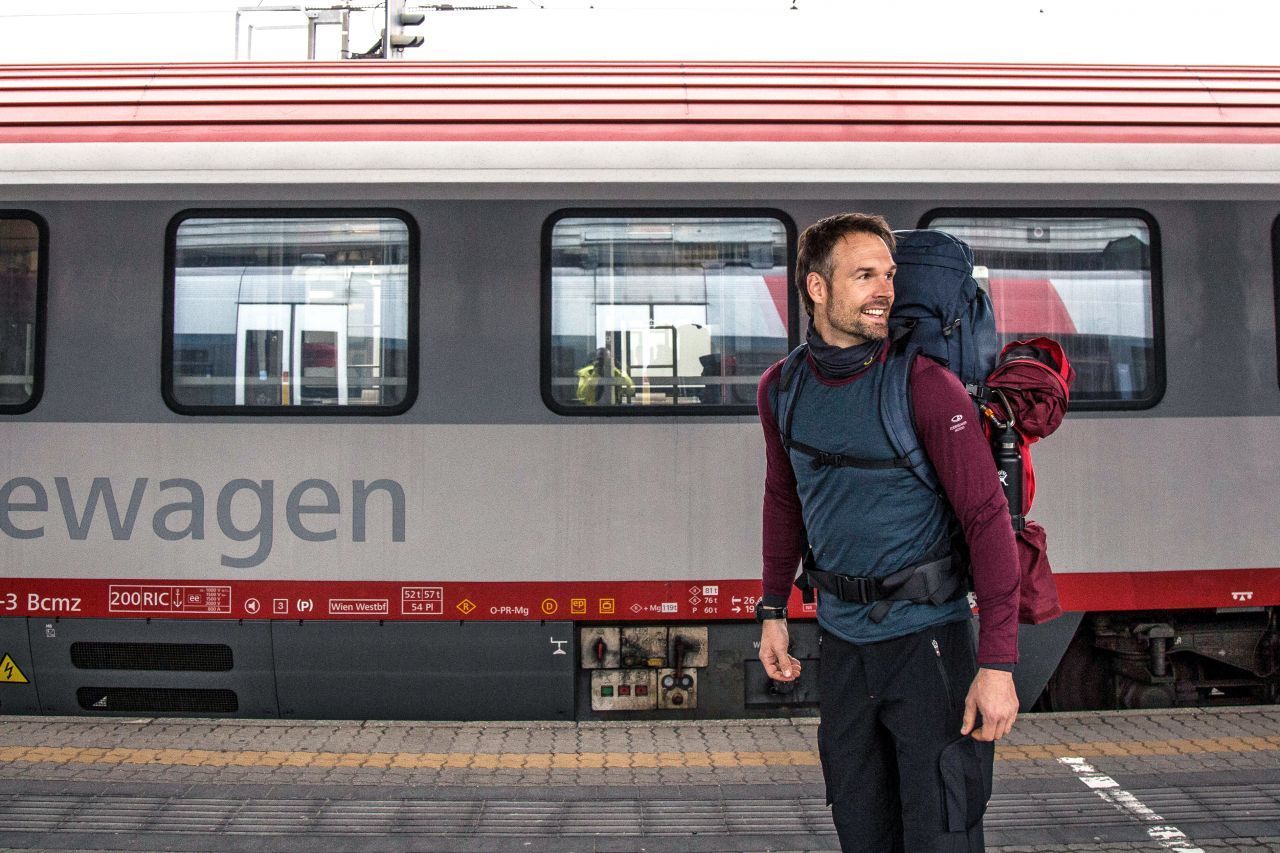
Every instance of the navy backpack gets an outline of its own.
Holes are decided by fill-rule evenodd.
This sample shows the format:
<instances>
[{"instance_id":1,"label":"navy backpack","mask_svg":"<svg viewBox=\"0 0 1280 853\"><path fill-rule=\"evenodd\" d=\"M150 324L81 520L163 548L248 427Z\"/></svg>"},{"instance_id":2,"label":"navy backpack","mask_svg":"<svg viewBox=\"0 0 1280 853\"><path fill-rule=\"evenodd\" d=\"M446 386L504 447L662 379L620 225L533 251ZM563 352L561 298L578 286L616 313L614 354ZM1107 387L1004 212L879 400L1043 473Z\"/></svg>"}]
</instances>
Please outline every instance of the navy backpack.
<instances>
[{"instance_id":1,"label":"navy backpack","mask_svg":"<svg viewBox=\"0 0 1280 853\"><path fill-rule=\"evenodd\" d=\"M1001 350L990 296L973 277L973 256L969 245L944 232L933 230L897 231L895 299L889 322L894 345L941 360L959 377L973 398L996 458L997 468L1009 504L1021 571L1019 622L1039 624L1063 614L1048 560L1045 530L1026 516L1035 487L1029 445L1055 429L1065 413L1074 372L1059 344L1040 337L1031 342L1015 341ZM892 360L886 382L893 379L895 393L882 397L885 422L901 455L921 454L908 411L904 419L895 409L908 409L906 383L913 357Z\"/></svg>"},{"instance_id":2,"label":"navy backpack","mask_svg":"<svg viewBox=\"0 0 1280 853\"><path fill-rule=\"evenodd\" d=\"M889 322L892 339L946 364L959 377L971 394L977 394L995 367L999 346L994 310L989 295L973 277L973 253L967 244L944 232L928 229L894 232L897 243L893 256L898 268L894 283L895 298Z\"/></svg>"}]
</instances>

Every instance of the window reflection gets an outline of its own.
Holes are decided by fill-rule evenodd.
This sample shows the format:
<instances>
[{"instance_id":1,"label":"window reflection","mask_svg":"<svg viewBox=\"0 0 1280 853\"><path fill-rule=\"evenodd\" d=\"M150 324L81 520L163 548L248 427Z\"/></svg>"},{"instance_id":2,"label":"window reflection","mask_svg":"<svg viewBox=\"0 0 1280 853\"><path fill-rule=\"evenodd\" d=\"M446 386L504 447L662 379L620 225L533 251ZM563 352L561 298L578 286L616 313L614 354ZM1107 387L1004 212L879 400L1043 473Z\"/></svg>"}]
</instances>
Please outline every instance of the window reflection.
<instances>
[{"instance_id":1,"label":"window reflection","mask_svg":"<svg viewBox=\"0 0 1280 853\"><path fill-rule=\"evenodd\" d=\"M20 218L0 218L0 407L20 407L31 402L35 392L35 365L37 348L40 233L35 222Z\"/></svg>"},{"instance_id":2,"label":"window reflection","mask_svg":"<svg viewBox=\"0 0 1280 853\"><path fill-rule=\"evenodd\" d=\"M1133 217L1019 216L943 216L932 219L928 226L951 233L973 247L978 277L987 277L1002 343L1043 334L1061 341L1077 372L1072 401L1138 401L1153 398L1157 391L1150 227L1143 219Z\"/></svg>"},{"instance_id":3,"label":"window reflection","mask_svg":"<svg viewBox=\"0 0 1280 853\"><path fill-rule=\"evenodd\" d=\"M787 353L788 241L784 223L766 217L651 217L597 216L562 218L554 224L551 236L551 396L564 408L626 408L646 406L754 405L756 384L762 371Z\"/></svg>"},{"instance_id":4,"label":"window reflection","mask_svg":"<svg viewBox=\"0 0 1280 853\"><path fill-rule=\"evenodd\" d=\"M395 218L191 218L179 225L175 245L172 394L179 404L197 407L393 407L405 401L408 388L409 274L409 236L407 223Z\"/></svg>"}]
</instances>

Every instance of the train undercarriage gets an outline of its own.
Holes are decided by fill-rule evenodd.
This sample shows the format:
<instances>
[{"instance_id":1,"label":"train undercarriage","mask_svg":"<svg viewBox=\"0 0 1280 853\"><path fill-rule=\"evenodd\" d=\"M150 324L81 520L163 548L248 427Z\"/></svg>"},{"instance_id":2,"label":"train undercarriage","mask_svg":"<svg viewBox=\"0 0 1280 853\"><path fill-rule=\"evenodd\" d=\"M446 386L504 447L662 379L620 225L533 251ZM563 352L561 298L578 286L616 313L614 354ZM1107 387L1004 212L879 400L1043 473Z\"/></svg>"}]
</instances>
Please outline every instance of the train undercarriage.
<instances>
[{"instance_id":1,"label":"train undercarriage","mask_svg":"<svg viewBox=\"0 0 1280 853\"><path fill-rule=\"evenodd\" d=\"M1272 703L1280 699L1280 629L1276 608L1256 608L1215 612L1198 610L1089 613L1085 618L1035 707L1039 710L1138 709L1189 706Z\"/></svg>"},{"instance_id":2,"label":"train undercarriage","mask_svg":"<svg viewBox=\"0 0 1280 853\"><path fill-rule=\"evenodd\" d=\"M567 622L386 622L68 619L0 618L0 713L52 714L420 719L690 719L802 716L817 714L818 626L809 619L792 623L792 653L804 663L804 677L793 685L770 682L756 658L759 627L749 622L609 625ZM1202 610L1074 613L1021 633L1022 659L1016 677L1023 707L1041 711L1133 709L1272 703L1280 700L1280 614L1275 607L1217 612Z\"/></svg>"}]
</instances>

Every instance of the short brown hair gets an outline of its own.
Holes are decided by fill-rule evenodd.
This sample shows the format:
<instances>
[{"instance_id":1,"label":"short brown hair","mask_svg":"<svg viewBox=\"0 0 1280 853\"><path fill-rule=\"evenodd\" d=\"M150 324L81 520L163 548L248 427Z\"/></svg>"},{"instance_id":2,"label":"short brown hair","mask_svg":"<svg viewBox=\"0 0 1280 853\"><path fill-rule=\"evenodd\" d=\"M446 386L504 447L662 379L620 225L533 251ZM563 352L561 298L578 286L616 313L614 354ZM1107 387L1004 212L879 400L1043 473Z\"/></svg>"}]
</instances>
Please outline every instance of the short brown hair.
<instances>
[{"instance_id":1,"label":"short brown hair","mask_svg":"<svg viewBox=\"0 0 1280 853\"><path fill-rule=\"evenodd\" d=\"M796 274L796 284L802 303L809 315L813 315L814 305L807 288L806 281L809 273L816 272L830 284L833 274L832 252L837 243L847 235L857 233L873 235L882 239L891 251L895 248L895 240L891 229L884 217L879 215L856 213L841 213L820 220L809 227L799 236L798 244Z\"/></svg>"}]
</instances>

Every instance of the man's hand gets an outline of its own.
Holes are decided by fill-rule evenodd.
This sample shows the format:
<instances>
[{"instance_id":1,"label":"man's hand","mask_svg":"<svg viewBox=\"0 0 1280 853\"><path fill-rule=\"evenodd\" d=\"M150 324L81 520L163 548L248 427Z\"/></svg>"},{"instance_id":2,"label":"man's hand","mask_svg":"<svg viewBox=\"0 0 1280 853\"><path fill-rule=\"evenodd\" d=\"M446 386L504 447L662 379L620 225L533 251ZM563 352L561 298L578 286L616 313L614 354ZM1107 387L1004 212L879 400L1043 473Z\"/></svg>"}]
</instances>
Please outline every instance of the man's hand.
<instances>
[{"instance_id":1,"label":"man's hand","mask_svg":"<svg viewBox=\"0 0 1280 853\"><path fill-rule=\"evenodd\" d=\"M1011 673L992 669L980 668L967 694L961 731L961 735L970 735L978 741L996 741L1010 731L1017 716L1019 704ZM981 715L982 725L975 729L977 714ZM764 646L762 641L761 653L763 658Z\"/></svg>"},{"instance_id":2,"label":"man's hand","mask_svg":"<svg viewBox=\"0 0 1280 853\"><path fill-rule=\"evenodd\" d=\"M759 656L768 677L776 681L793 681L799 677L801 670L801 663L789 654L789 635L785 619L768 619L762 622L762 631Z\"/></svg>"}]
</instances>

